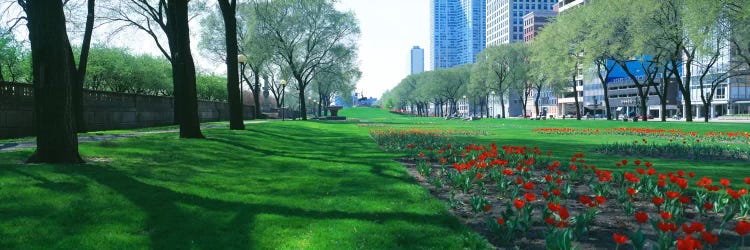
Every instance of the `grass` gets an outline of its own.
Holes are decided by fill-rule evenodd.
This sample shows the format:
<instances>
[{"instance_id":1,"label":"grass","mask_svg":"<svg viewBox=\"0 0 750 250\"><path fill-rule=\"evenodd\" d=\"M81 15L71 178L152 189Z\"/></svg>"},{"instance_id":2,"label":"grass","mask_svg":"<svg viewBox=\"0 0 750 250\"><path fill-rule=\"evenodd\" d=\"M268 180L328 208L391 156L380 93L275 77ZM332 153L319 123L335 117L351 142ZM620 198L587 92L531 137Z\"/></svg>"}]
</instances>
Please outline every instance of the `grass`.
<instances>
[{"instance_id":1,"label":"grass","mask_svg":"<svg viewBox=\"0 0 750 250\"><path fill-rule=\"evenodd\" d=\"M367 131L350 124L330 124L310 122L288 121L250 125L246 131L204 130L209 140L178 140L175 133L121 139L106 143L82 143L81 152L90 162L81 166L19 164L32 152L28 150L0 154L0 249L195 249L251 249L454 248L474 248L486 242L447 213L446 207L418 185L393 159L395 155L383 152L369 139Z\"/></svg>"},{"instance_id":2,"label":"grass","mask_svg":"<svg viewBox=\"0 0 750 250\"><path fill-rule=\"evenodd\" d=\"M369 129L406 128L431 128L481 130L488 135L458 138L466 142L538 146L544 151L551 150L562 161L576 152L586 152L587 163L610 169L621 157L591 153L596 146L614 141L633 141L625 136L575 136L534 134L531 129L541 127L623 127L678 128L690 131L747 131L746 124L726 123L680 123L553 120L541 121L488 119L476 121L445 120L438 118L417 118L373 109L342 109L341 115L356 119L360 122L280 121L249 125L246 131L231 131L221 128L203 130L208 140L179 140L175 133L154 134L105 142L82 143L79 150L89 163L77 166L20 163L31 154L31 150L0 153L0 249L356 249L440 249L481 248L487 242L448 214L446 206L417 184L394 159L400 157L400 153L384 152L369 138ZM747 162L669 160L644 157L660 169L681 169L716 178L727 177L736 183L750 174Z\"/></svg>"}]
</instances>

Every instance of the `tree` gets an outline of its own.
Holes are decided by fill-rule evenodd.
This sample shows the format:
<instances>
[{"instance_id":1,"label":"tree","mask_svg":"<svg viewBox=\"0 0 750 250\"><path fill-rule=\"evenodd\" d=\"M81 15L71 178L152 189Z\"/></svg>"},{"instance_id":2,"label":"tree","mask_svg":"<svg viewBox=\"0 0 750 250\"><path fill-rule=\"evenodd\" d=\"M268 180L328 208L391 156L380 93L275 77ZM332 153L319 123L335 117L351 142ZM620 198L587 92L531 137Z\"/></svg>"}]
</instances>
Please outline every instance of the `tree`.
<instances>
[{"instance_id":1,"label":"tree","mask_svg":"<svg viewBox=\"0 0 750 250\"><path fill-rule=\"evenodd\" d=\"M78 151L78 140L76 132L76 124L73 103L74 79L72 68L73 57L66 31L65 18L61 1L19 0L18 2L26 12L29 32L29 40L31 44L34 92L35 103L34 107L37 147L35 152L27 161L34 163L84 163Z\"/></svg>"},{"instance_id":2,"label":"tree","mask_svg":"<svg viewBox=\"0 0 750 250\"><path fill-rule=\"evenodd\" d=\"M85 127L83 93L88 63L89 53L91 42L94 25L95 13L95 0L87 0L87 11L84 31L83 40L81 45L80 54L78 58L78 65L76 66L73 56L70 59L71 70L74 72L73 77L74 89L72 98L73 100L74 112L77 126L76 128L77 132L87 132L87 128ZM69 43L69 49L72 55L72 48Z\"/></svg>"},{"instance_id":3,"label":"tree","mask_svg":"<svg viewBox=\"0 0 750 250\"><path fill-rule=\"evenodd\" d=\"M334 2L329 0L279 0L261 4L256 2L258 18L265 37L269 37L275 53L284 60L296 82L299 93L300 110L306 110L305 97L305 90L319 70L336 61L335 55L331 51L338 47L348 49L353 51L356 46L356 41L359 34L359 27L353 13L342 13L334 8ZM306 113L302 112L302 119L307 120Z\"/></svg>"},{"instance_id":4,"label":"tree","mask_svg":"<svg viewBox=\"0 0 750 250\"><path fill-rule=\"evenodd\" d=\"M330 106L330 100L336 93L348 96L354 91L356 81L361 77L361 73L358 69L354 61L356 57L355 51L341 50L333 53L338 53L349 54L335 56L340 60L322 69L315 77L312 82L313 89L318 93L319 104L318 111L322 110L324 106ZM328 109L323 112L327 115Z\"/></svg>"},{"instance_id":5,"label":"tree","mask_svg":"<svg viewBox=\"0 0 750 250\"><path fill-rule=\"evenodd\" d=\"M683 10L683 16L691 18L685 18L687 37L697 49L698 57L690 67L694 67L699 73L697 78L701 101L703 105L702 111L705 123L711 116L709 108L715 96L717 88L724 85L731 78L748 74L746 55L743 54L743 44L738 37L742 37L747 33L746 28L732 28L737 25L747 24L742 17L742 6L739 2L730 0L716 1L706 1L686 0ZM731 56L733 50L737 57Z\"/></svg>"},{"instance_id":6,"label":"tree","mask_svg":"<svg viewBox=\"0 0 750 250\"><path fill-rule=\"evenodd\" d=\"M4 81L17 82L22 76L23 72L21 65L24 57L26 53L23 48L22 44L14 38L12 32L0 29L0 81Z\"/></svg>"},{"instance_id":7,"label":"tree","mask_svg":"<svg viewBox=\"0 0 750 250\"><path fill-rule=\"evenodd\" d=\"M523 44L512 44L510 45L504 45L488 47L477 56L477 65L481 70L487 72L486 81L488 89L495 92L499 96L500 104L502 108L501 117L506 118L505 107L505 98L509 90L518 83L526 79L526 68L520 65L525 64L525 55L521 52Z\"/></svg>"},{"instance_id":8,"label":"tree","mask_svg":"<svg viewBox=\"0 0 750 250\"><path fill-rule=\"evenodd\" d=\"M597 1L591 3L587 8L575 13L580 19L598 20L595 22L589 22L579 28L587 30L585 39L583 43L585 54L584 62L588 64L593 64L596 70L596 75L602 85L603 91L603 100L605 108L607 120L612 120L611 108L609 97L609 87L607 81L610 75L617 65L612 59L622 57L630 44L630 37L625 31L629 23L628 13L616 12L608 11L618 7L616 5L624 3L616 1Z\"/></svg>"},{"instance_id":9,"label":"tree","mask_svg":"<svg viewBox=\"0 0 750 250\"><path fill-rule=\"evenodd\" d=\"M443 98L447 101L449 105L448 109L450 115L456 114L458 111L457 103L460 98L466 94L466 87L470 81L471 69L472 65L464 65L452 68L436 70L433 74L431 74L433 83L429 85L430 92Z\"/></svg>"},{"instance_id":10,"label":"tree","mask_svg":"<svg viewBox=\"0 0 750 250\"><path fill-rule=\"evenodd\" d=\"M578 17L577 13L586 8L576 8L560 14L552 23L548 24L532 42L531 62L539 66L537 70L542 74L549 78L550 82L561 85L553 88L562 91L564 96L571 95L574 97L576 119L581 120L581 106L577 91L578 85L578 75L585 57L584 50L584 40L586 36L586 29L580 27L585 27L587 20Z\"/></svg>"},{"instance_id":11,"label":"tree","mask_svg":"<svg viewBox=\"0 0 750 250\"><path fill-rule=\"evenodd\" d=\"M107 7L109 13L102 17L107 23L118 22L125 24L117 30L134 27L147 33L152 38L163 55L171 62L172 68L175 110L175 121L180 124L180 138L204 138L201 132L197 101L195 65L193 59L190 46L190 37L188 21L190 20L188 1L178 0L159 0L155 2L146 0L128 0L121 2L116 2ZM158 29L166 35L169 53L159 38Z\"/></svg>"},{"instance_id":12,"label":"tree","mask_svg":"<svg viewBox=\"0 0 750 250\"><path fill-rule=\"evenodd\" d=\"M226 82L227 95L229 100L230 126L230 130L245 130L241 99L239 85L240 84L237 55L239 54L237 34L237 20L236 16L237 8L237 0L218 0L224 22L224 27L226 47L227 84ZM213 29L207 32L215 32Z\"/></svg>"}]
</instances>

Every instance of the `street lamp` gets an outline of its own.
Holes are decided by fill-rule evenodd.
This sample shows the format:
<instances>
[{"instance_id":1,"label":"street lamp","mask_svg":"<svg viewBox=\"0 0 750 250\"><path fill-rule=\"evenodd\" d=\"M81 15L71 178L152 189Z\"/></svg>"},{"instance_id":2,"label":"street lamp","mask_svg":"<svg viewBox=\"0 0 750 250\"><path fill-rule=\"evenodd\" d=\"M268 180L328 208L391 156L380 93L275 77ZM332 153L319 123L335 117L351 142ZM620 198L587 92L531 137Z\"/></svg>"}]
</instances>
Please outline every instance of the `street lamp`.
<instances>
[{"instance_id":1,"label":"street lamp","mask_svg":"<svg viewBox=\"0 0 750 250\"><path fill-rule=\"evenodd\" d=\"M240 82L239 80L240 88L241 101L244 111L244 103L243 86L244 72L245 68L245 64L247 61L247 57L244 55L240 54L239 56L238 54L238 62L240 65Z\"/></svg>"},{"instance_id":2,"label":"street lamp","mask_svg":"<svg viewBox=\"0 0 750 250\"><path fill-rule=\"evenodd\" d=\"M495 91L491 91L492 98L491 102L492 104L491 109L492 111L491 114L493 118L495 115L495 111L494 107L495 103L495 97L496 93Z\"/></svg>"},{"instance_id":3,"label":"street lamp","mask_svg":"<svg viewBox=\"0 0 750 250\"><path fill-rule=\"evenodd\" d=\"M466 109L465 114L466 116L468 113L468 108L469 110L468 104L469 106L468 102L467 97L466 95L463 95L463 97Z\"/></svg>"},{"instance_id":4,"label":"street lamp","mask_svg":"<svg viewBox=\"0 0 750 250\"><path fill-rule=\"evenodd\" d=\"M282 121L285 121L284 102L285 90L286 80L284 80L282 79L280 83L281 85L281 105Z\"/></svg>"}]
</instances>

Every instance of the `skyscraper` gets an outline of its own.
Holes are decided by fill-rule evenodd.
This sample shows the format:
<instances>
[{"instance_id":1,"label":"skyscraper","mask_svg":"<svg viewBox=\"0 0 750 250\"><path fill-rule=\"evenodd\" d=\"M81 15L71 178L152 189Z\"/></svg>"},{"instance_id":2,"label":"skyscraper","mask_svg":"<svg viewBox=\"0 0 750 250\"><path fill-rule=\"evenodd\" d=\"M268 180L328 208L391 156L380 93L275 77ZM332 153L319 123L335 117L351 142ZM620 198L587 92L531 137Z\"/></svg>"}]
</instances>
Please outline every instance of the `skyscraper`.
<instances>
[{"instance_id":1,"label":"skyscraper","mask_svg":"<svg viewBox=\"0 0 750 250\"><path fill-rule=\"evenodd\" d=\"M432 69L449 68L460 65L472 63L475 61L475 56L485 48L485 10L486 0L431 0L431 39L432 61Z\"/></svg>"},{"instance_id":2,"label":"skyscraper","mask_svg":"<svg viewBox=\"0 0 750 250\"><path fill-rule=\"evenodd\" d=\"M486 0L486 41L488 46L495 45L519 42L523 42L524 38L524 27L523 16L534 11L551 11L558 4L558 0Z\"/></svg>"},{"instance_id":3,"label":"skyscraper","mask_svg":"<svg viewBox=\"0 0 750 250\"><path fill-rule=\"evenodd\" d=\"M410 74L417 74L423 72L424 72L424 50L418 46L415 46L411 49Z\"/></svg>"}]
</instances>

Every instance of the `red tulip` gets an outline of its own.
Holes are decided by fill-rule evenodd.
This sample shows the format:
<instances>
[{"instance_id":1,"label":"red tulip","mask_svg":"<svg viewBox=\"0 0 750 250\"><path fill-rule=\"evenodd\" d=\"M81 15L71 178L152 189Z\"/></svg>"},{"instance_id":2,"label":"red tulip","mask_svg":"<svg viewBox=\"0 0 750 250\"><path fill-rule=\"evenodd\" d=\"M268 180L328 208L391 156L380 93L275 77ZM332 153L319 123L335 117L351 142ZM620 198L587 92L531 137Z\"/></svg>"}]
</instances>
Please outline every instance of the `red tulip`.
<instances>
[{"instance_id":1,"label":"red tulip","mask_svg":"<svg viewBox=\"0 0 750 250\"><path fill-rule=\"evenodd\" d=\"M583 196L579 196L579 202L586 205L590 204L592 202L589 196L585 196L581 195Z\"/></svg>"},{"instance_id":2,"label":"red tulip","mask_svg":"<svg viewBox=\"0 0 750 250\"><path fill-rule=\"evenodd\" d=\"M701 235L702 239L707 243L712 244L717 244L718 242L718 236L713 235L711 232L702 232Z\"/></svg>"},{"instance_id":3,"label":"red tulip","mask_svg":"<svg viewBox=\"0 0 750 250\"><path fill-rule=\"evenodd\" d=\"M622 235L615 233L613 235L614 240L618 245L626 243L628 240L628 238L624 235Z\"/></svg>"},{"instance_id":4,"label":"red tulip","mask_svg":"<svg viewBox=\"0 0 750 250\"><path fill-rule=\"evenodd\" d=\"M746 184L750 184L750 178L749 177L745 177L744 180Z\"/></svg>"},{"instance_id":5,"label":"red tulip","mask_svg":"<svg viewBox=\"0 0 750 250\"><path fill-rule=\"evenodd\" d=\"M525 203L524 201L519 199L515 199L514 202L514 206L515 208L520 210L521 209L524 207Z\"/></svg>"},{"instance_id":6,"label":"red tulip","mask_svg":"<svg viewBox=\"0 0 750 250\"><path fill-rule=\"evenodd\" d=\"M672 191L667 191L665 192L666 196L670 199L673 199L679 197L681 193Z\"/></svg>"},{"instance_id":7,"label":"red tulip","mask_svg":"<svg viewBox=\"0 0 750 250\"><path fill-rule=\"evenodd\" d=\"M720 184L725 187L729 185L730 183L731 182L727 179L722 178L721 180L720 178Z\"/></svg>"},{"instance_id":8,"label":"red tulip","mask_svg":"<svg viewBox=\"0 0 750 250\"><path fill-rule=\"evenodd\" d=\"M666 221L667 220L671 219L672 215L671 213L662 211L661 213L660 211L661 218Z\"/></svg>"},{"instance_id":9,"label":"red tulip","mask_svg":"<svg viewBox=\"0 0 750 250\"><path fill-rule=\"evenodd\" d=\"M546 223L552 225L556 224L557 222L554 218L550 217L547 217L545 220Z\"/></svg>"},{"instance_id":10,"label":"red tulip","mask_svg":"<svg viewBox=\"0 0 750 250\"><path fill-rule=\"evenodd\" d=\"M658 222L657 225L658 229L664 232L672 231L673 232L678 230L677 226L673 223L669 222Z\"/></svg>"},{"instance_id":11,"label":"red tulip","mask_svg":"<svg viewBox=\"0 0 750 250\"><path fill-rule=\"evenodd\" d=\"M558 189L553 189L552 192L552 194L556 196L560 196L561 195L561 191Z\"/></svg>"},{"instance_id":12,"label":"red tulip","mask_svg":"<svg viewBox=\"0 0 750 250\"><path fill-rule=\"evenodd\" d=\"M707 202L703 204L704 208L707 210L713 210L714 207L712 203Z\"/></svg>"},{"instance_id":13,"label":"red tulip","mask_svg":"<svg viewBox=\"0 0 750 250\"><path fill-rule=\"evenodd\" d=\"M627 192L630 196L631 196L635 195L637 191L635 191L637 190L631 187L628 187Z\"/></svg>"},{"instance_id":14,"label":"red tulip","mask_svg":"<svg viewBox=\"0 0 750 250\"><path fill-rule=\"evenodd\" d=\"M679 238L678 237L676 246L678 250L691 250L698 249L702 248L702 244L700 241L693 238L689 235L686 235L684 239Z\"/></svg>"},{"instance_id":15,"label":"red tulip","mask_svg":"<svg viewBox=\"0 0 750 250\"><path fill-rule=\"evenodd\" d=\"M569 213L566 207L560 207L558 211L558 214L562 220L567 220L569 217Z\"/></svg>"},{"instance_id":16,"label":"red tulip","mask_svg":"<svg viewBox=\"0 0 750 250\"><path fill-rule=\"evenodd\" d=\"M534 183L530 181L528 182L526 182L523 186L524 189L530 190L534 188Z\"/></svg>"},{"instance_id":17,"label":"red tulip","mask_svg":"<svg viewBox=\"0 0 750 250\"><path fill-rule=\"evenodd\" d=\"M597 201L595 202L600 205L605 203L606 201L605 197L601 196L596 196L593 198Z\"/></svg>"},{"instance_id":18,"label":"red tulip","mask_svg":"<svg viewBox=\"0 0 750 250\"><path fill-rule=\"evenodd\" d=\"M734 230L736 232L740 235L743 236L749 232L750 232L750 222L743 221L739 221L737 225Z\"/></svg>"},{"instance_id":19,"label":"red tulip","mask_svg":"<svg viewBox=\"0 0 750 250\"><path fill-rule=\"evenodd\" d=\"M555 203L550 202L549 204L548 202L548 207L550 211L555 212L556 212L560 209L560 205Z\"/></svg>"},{"instance_id":20,"label":"red tulip","mask_svg":"<svg viewBox=\"0 0 750 250\"><path fill-rule=\"evenodd\" d=\"M492 205L485 205L484 207L484 211L490 211L492 207L490 206Z\"/></svg>"},{"instance_id":21,"label":"red tulip","mask_svg":"<svg viewBox=\"0 0 750 250\"><path fill-rule=\"evenodd\" d=\"M662 205L664 203L664 199L659 197L653 197L652 200L653 202L657 207Z\"/></svg>"},{"instance_id":22,"label":"red tulip","mask_svg":"<svg viewBox=\"0 0 750 250\"><path fill-rule=\"evenodd\" d=\"M692 199L688 196L680 196L679 199L680 202L684 204L689 204L691 200Z\"/></svg>"},{"instance_id":23,"label":"red tulip","mask_svg":"<svg viewBox=\"0 0 750 250\"><path fill-rule=\"evenodd\" d=\"M479 173L476 174L476 178L478 179L482 179L483 177L482 173L477 172Z\"/></svg>"},{"instance_id":24,"label":"red tulip","mask_svg":"<svg viewBox=\"0 0 750 250\"><path fill-rule=\"evenodd\" d=\"M524 193L524 198L529 202L533 202L536 198L536 196L532 193L526 193L525 195Z\"/></svg>"},{"instance_id":25,"label":"red tulip","mask_svg":"<svg viewBox=\"0 0 750 250\"><path fill-rule=\"evenodd\" d=\"M505 221L503 220L505 219L499 218L495 221L499 224L497 225L503 225Z\"/></svg>"},{"instance_id":26,"label":"red tulip","mask_svg":"<svg viewBox=\"0 0 750 250\"><path fill-rule=\"evenodd\" d=\"M639 224L646 223L648 220L648 214L644 212L637 212L636 211L635 216L636 219Z\"/></svg>"}]
</instances>

